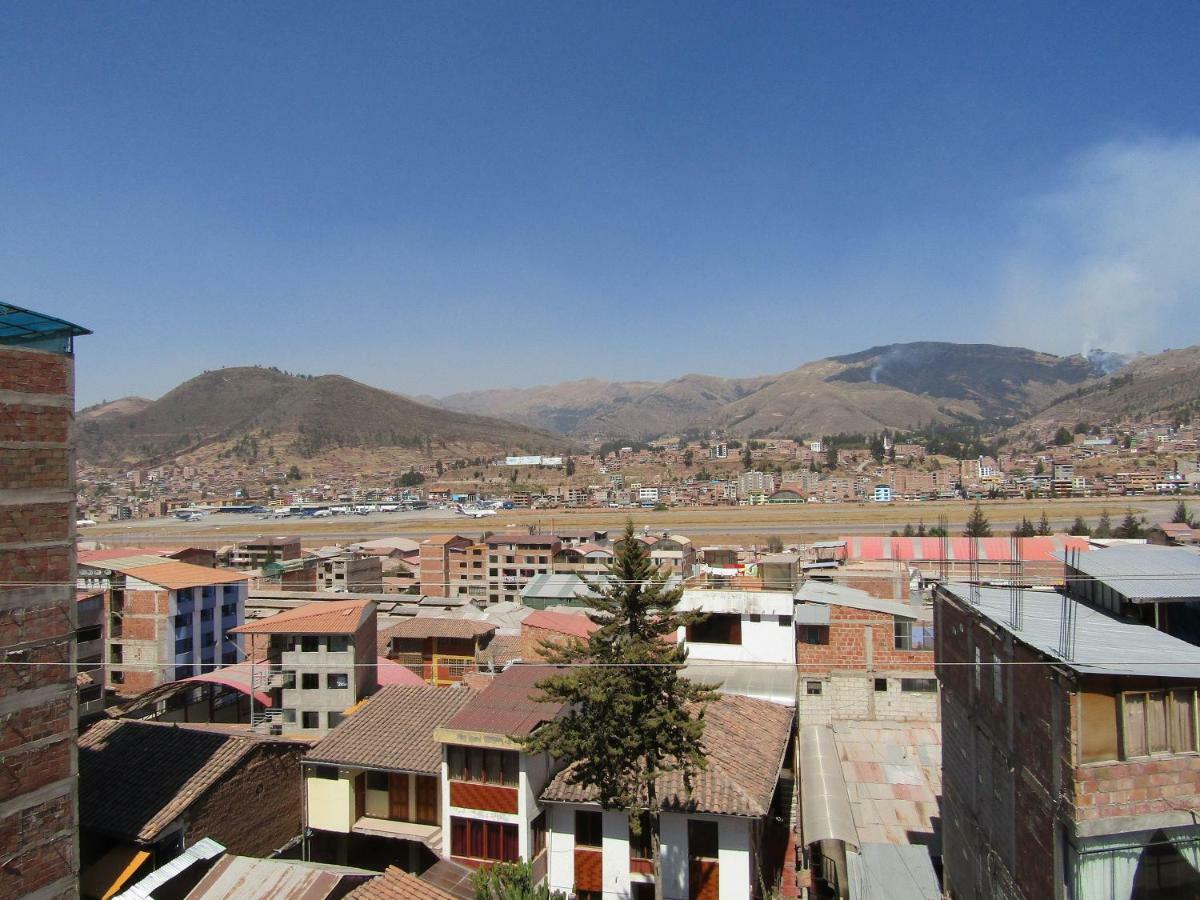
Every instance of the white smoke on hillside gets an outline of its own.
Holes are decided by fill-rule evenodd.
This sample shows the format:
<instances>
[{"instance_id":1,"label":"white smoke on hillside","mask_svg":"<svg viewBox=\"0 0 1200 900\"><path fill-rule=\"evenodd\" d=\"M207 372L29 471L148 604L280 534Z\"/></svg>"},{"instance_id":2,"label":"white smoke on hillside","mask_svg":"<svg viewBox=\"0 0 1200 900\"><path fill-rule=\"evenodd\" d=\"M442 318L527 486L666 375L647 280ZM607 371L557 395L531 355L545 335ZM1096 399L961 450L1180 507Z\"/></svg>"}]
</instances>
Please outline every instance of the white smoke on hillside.
<instances>
[{"instance_id":1,"label":"white smoke on hillside","mask_svg":"<svg viewBox=\"0 0 1200 900\"><path fill-rule=\"evenodd\" d=\"M1019 246L1008 266L1007 280L994 323L997 332L1013 342L1066 353L1077 352L1082 338L1086 352L1101 347L1111 352L1155 351L1182 343L1175 336L1178 322L1193 324L1200 298L1200 139L1158 140L1108 142L1076 160L1062 189L1039 197L1026 207Z\"/></svg>"}]
</instances>

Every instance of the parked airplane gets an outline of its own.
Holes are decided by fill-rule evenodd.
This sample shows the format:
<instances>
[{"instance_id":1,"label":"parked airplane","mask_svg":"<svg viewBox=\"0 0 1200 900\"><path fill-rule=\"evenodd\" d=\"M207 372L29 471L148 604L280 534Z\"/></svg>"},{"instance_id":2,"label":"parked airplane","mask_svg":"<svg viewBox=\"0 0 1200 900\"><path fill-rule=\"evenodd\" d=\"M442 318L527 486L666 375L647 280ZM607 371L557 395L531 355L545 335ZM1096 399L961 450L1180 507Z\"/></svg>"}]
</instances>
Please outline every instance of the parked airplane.
<instances>
[{"instance_id":1,"label":"parked airplane","mask_svg":"<svg viewBox=\"0 0 1200 900\"><path fill-rule=\"evenodd\" d=\"M476 507L468 509L464 508L462 504L457 504L453 507L454 513L476 519L496 515L496 510L491 508L480 508Z\"/></svg>"},{"instance_id":2,"label":"parked airplane","mask_svg":"<svg viewBox=\"0 0 1200 900\"><path fill-rule=\"evenodd\" d=\"M77 520L77 527L83 527L94 526L98 524L97 521L91 518L85 518Z\"/></svg>"}]
</instances>

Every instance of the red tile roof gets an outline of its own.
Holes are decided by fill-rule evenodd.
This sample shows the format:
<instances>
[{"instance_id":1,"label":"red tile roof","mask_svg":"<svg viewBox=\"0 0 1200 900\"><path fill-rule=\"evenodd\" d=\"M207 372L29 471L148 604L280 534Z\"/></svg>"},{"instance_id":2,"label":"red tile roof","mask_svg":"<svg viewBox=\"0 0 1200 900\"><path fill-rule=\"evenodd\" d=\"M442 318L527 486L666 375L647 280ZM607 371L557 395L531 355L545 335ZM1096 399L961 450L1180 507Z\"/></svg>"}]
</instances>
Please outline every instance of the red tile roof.
<instances>
[{"instance_id":1,"label":"red tile roof","mask_svg":"<svg viewBox=\"0 0 1200 900\"><path fill-rule=\"evenodd\" d=\"M455 900L454 895L430 884L418 877L393 866L389 866L381 875L362 884L347 895L347 900Z\"/></svg>"},{"instance_id":2,"label":"red tile roof","mask_svg":"<svg viewBox=\"0 0 1200 900\"><path fill-rule=\"evenodd\" d=\"M377 682L379 686L402 685L424 685L425 683L422 678L406 666L382 656L376 661L377 673Z\"/></svg>"},{"instance_id":3,"label":"red tile roof","mask_svg":"<svg viewBox=\"0 0 1200 900\"><path fill-rule=\"evenodd\" d=\"M161 564L125 567L118 561L110 563L113 568L123 572L128 576L165 588L173 590L192 587L243 582L249 581L247 573L212 568L181 562L165 562Z\"/></svg>"},{"instance_id":4,"label":"red tile roof","mask_svg":"<svg viewBox=\"0 0 1200 900\"><path fill-rule=\"evenodd\" d=\"M495 677L490 685L480 693L444 726L451 730L486 733L516 738L529 735L540 725L555 718L563 710L563 704L556 702L539 702L534 699L540 692L536 687L537 683L555 674L556 667L515 664Z\"/></svg>"},{"instance_id":5,"label":"red tile roof","mask_svg":"<svg viewBox=\"0 0 1200 900\"><path fill-rule=\"evenodd\" d=\"M472 639L496 632L496 626L487 622L457 618L430 616L418 616L398 623L380 632L380 649L385 648L393 637L413 639L421 639L433 637Z\"/></svg>"},{"instance_id":6,"label":"red tile roof","mask_svg":"<svg viewBox=\"0 0 1200 900\"><path fill-rule=\"evenodd\" d=\"M600 626L593 622L587 615L566 613L543 610L537 610L526 617L522 622L522 627L538 628L552 631L586 640L594 631L598 630Z\"/></svg>"},{"instance_id":7,"label":"red tile roof","mask_svg":"<svg viewBox=\"0 0 1200 900\"><path fill-rule=\"evenodd\" d=\"M690 795L678 773L670 773L658 779L658 791L666 811L760 817L768 815L792 729L793 710L770 702L734 695L722 695L706 708L703 742L708 766L695 777ZM557 775L543 793L542 800L573 803L595 802L596 794L592 789L571 782L571 767Z\"/></svg>"},{"instance_id":8,"label":"red tile roof","mask_svg":"<svg viewBox=\"0 0 1200 900\"><path fill-rule=\"evenodd\" d=\"M354 634L375 609L374 602L367 600L352 600L348 601L318 601L293 609L284 611L270 617L230 629L231 633L288 634Z\"/></svg>"},{"instance_id":9,"label":"red tile roof","mask_svg":"<svg viewBox=\"0 0 1200 900\"><path fill-rule=\"evenodd\" d=\"M441 688L423 685L399 685L382 688L328 734L305 758L306 762L327 763L434 775L439 773L442 756L441 746L433 737L433 730L445 724L478 695L468 689L451 687Z\"/></svg>"}]
</instances>

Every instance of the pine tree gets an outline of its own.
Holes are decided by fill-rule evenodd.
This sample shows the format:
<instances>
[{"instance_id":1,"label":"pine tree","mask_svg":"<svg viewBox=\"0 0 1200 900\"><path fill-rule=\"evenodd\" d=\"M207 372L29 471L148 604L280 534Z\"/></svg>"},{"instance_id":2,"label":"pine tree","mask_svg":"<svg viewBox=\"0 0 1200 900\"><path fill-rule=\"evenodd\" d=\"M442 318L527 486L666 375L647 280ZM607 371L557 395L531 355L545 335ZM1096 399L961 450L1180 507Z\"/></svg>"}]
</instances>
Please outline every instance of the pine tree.
<instances>
[{"instance_id":1,"label":"pine tree","mask_svg":"<svg viewBox=\"0 0 1200 900\"><path fill-rule=\"evenodd\" d=\"M1182 524L1186 524L1190 527L1197 527L1196 520L1190 517L1185 502L1181 499L1176 506L1171 521L1173 523Z\"/></svg>"},{"instance_id":2,"label":"pine tree","mask_svg":"<svg viewBox=\"0 0 1200 900\"><path fill-rule=\"evenodd\" d=\"M1040 536L1048 536L1052 534L1052 529L1045 511L1043 510L1036 529L1036 534Z\"/></svg>"},{"instance_id":3,"label":"pine tree","mask_svg":"<svg viewBox=\"0 0 1200 900\"><path fill-rule=\"evenodd\" d=\"M1131 509L1128 509L1126 514L1121 523L1114 532L1114 537L1125 539L1134 539L1144 537L1144 532L1143 525L1145 520L1141 520L1134 516Z\"/></svg>"},{"instance_id":4,"label":"pine tree","mask_svg":"<svg viewBox=\"0 0 1200 900\"><path fill-rule=\"evenodd\" d=\"M906 523L902 532L902 536L907 537L911 537L915 535L913 527L910 523Z\"/></svg>"},{"instance_id":5,"label":"pine tree","mask_svg":"<svg viewBox=\"0 0 1200 900\"><path fill-rule=\"evenodd\" d=\"M525 743L530 752L546 752L569 765L569 781L590 788L603 808L627 810L631 830L638 835L647 826L654 868L656 900L662 900L659 779L667 773L679 773L688 791L696 774L708 765L702 743L705 705L717 697L713 688L683 679L678 671L687 658L686 648L672 640L679 629L703 617L676 611L683 588L667 589L663 574L656 574L645 546L635 539L632 521L626 524L622 546L608 569L612 580L590 583L589 617L600 626L585 643L574 642L565 646L543 645L542 653L553 664L585 663L538 683L545 699L564 703L569 712L538 729Z\"/></svg>"},{"instance_id":6,"label":"pine tree","mask_svg":"<svg viewBox=\"0 0 1200 900\"><path fill-rule=\"evenodd\" d=\"M1091 529L1081 516L1077 516L1068 530L1068 535L1079 536L1091 536Z\"/></svg>"},{"instance_id":7,"label":"pine tree","mask_svg":"<svg viewBox=\"0 0 1200 900\"><path fill-rule=\"evenodd\" d=\"M1092 533L1093 537L1104 539L1112 538L1112 530L1111 521L1107 509L1102 510L1100 518L1096 527Z\"/></svg>"},{"instance_id":8,"label":"pine tree","mask_svg":"<svg viewBox=\"0 0 1200 900\"><path fill-rule=\"evenodd\" d=\"M1033 537L1037 532L1035 526L1027 517L1023 517L1021 523L1014 529L1013 534L1018 537Z\"/></svg>"},{"instance_id":9,"label":"pine tree","mask_svg":"<svg viewBox=\"0 0 1200 900\"><path fill-rule=\"evenodd\" d=\"M963 533L967 537L988 537L992 536L990 524L983 512L980 503L977 501Z\"/></svg>"}]
</instances>

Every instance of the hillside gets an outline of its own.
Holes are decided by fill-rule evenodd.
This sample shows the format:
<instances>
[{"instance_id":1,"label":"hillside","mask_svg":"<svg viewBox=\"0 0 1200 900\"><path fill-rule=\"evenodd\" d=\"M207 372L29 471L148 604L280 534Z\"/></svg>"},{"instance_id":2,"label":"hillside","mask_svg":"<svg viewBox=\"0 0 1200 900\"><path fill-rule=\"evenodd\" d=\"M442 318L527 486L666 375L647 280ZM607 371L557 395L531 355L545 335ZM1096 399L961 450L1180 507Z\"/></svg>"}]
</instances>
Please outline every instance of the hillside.
<instances>
[{"instance_id":1,"label":"hillside","mask_svg":"<svg viewBox=\"0 0 1200 900\"><path fill-rule=\"evenodd\" d=\"M1078 356L1060 357L1025 349L991 345L924 342L876 347L855 354L816 361L779 375L740 379L692 375L661 384L590 381L540 387L453 395L439 402L450 409L484 411L577 436L647 438L693 429L718 428L745 435L807 435L899 429L961 417L984 419L1020 419L1099 374L1098 362Z\"/></svg>"},{"instance_id":2,"label":"hillside","mask_svg":"<svg viewBox=\"0 0 1200 900\"><path fill-rule=\"evenodd\" d=\"M266 368L242 367L205 372L141 408L133 403L131 412L80 416L77 422L80 457L88 462L148 461L195 451L215 443L226 442L256 433L269 434L295 454L306 458L334 448L421 447L428 443L482 446L498 450L551 451L569 448L569 442L561 436L500 420L434 408L338 375L297 376Z\"/></svg>"},{"instance_id":3,"label":"hillside","mask_svg":"<svg viewBox=\"0 0 1200 900\"><path fill-rule=\"evenodd\" d=\"M111 401L106 401L78 411L76 415L76 421L91 421L103 419L108 417L129 415L143 410L154 402L143 397L131 396Z\"/></svg>"},{"instance_id":4,"label":"hillside","mask_svg":"<svg viewBox=\"0 0 1200 900\"><path fill-rule=\"evenodd\" d=\"M1200 411L1200 345L1135 359L1115 374L1087 384L1062 396L1039 412L1027 423L1033 426L1049 426L1070 425L1082 421L1095 422L1125 418L1142 419L1175 419L1192 417Z\"/></svg>"}]
</instances>

